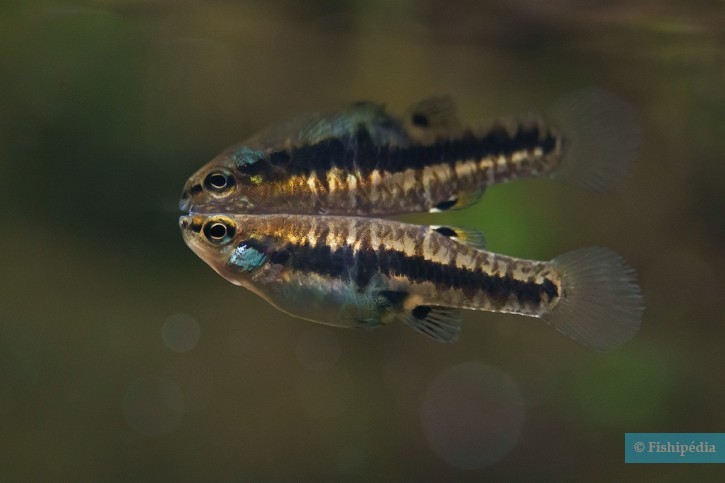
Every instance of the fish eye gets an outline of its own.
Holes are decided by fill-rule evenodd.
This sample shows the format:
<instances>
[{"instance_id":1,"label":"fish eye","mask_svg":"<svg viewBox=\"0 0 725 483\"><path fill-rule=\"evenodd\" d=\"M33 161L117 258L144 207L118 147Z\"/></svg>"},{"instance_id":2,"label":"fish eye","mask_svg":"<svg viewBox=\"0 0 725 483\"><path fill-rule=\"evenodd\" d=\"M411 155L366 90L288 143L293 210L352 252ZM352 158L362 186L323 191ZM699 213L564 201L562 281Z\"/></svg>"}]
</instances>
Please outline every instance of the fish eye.
<instances>
[{"instance_id":1,"label":"fish eye","mask_svg":"<svg viewBox=\"0 0 725 483\"><path fill-rule=\"evenodd\" d=\"M222 193L232 188L235 184L235 180L232 174L226 170L216 170L207 175L204 180L204 184L205 188L213 192Z\"/></svg>"},{"instance_id":2,"label":"fish eye","mask_svg":"<svg viewBox=\"0 0 725 483\"><path fill-rule=\"evenodd\" d=\"M211 243L218 244L224 244L230 242L233 237L234 237L236 230L234 223L230 220L222 218L216 218L209 221L204 225L203 230L205 236Z\"/></svg>"}]
</instances>

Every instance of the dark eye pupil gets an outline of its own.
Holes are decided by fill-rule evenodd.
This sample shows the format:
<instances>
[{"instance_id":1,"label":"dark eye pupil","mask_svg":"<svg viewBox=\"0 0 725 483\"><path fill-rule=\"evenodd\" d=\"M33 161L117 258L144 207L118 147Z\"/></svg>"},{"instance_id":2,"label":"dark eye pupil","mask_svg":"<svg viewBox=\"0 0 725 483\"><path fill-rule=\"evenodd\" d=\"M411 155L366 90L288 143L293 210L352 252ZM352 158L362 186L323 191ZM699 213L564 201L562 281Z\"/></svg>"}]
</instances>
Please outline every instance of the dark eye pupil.
<instances>
[{"instance_id":1,"label":"dark eye pupil","mask_svg":"<svg viewBox=\"0 0 725 483\"><path fill-rule=\"evenodd\" d=\"M220 223L214 223L209 229L209 236L215 239L221 239L226 235L227 231L226 227Z\"/></svg>"},{"instance_id":2,"label":"dark eye pupil","mask_svg":"<svg viewBox=\"0 0 725 483\"><path fill-rule=\"evenodd\" d=\"M231 174L223 170L220 170L209 173L204 180L204 187L208 190L219 193L225 192L235 185L235 181Z\"/></svg>"},{"instance_id":3,"label":"dark eye pupil","mask_svg":"<svg viewBox=\"0 0 725 483\"><path fill-rule=\"evenodd\" d=\"M227 185L227 181L225 176L221 174L217 173L216 174L212 174L209 179L210 184L214 187L219 189L223 188Z\"/></svg>"},{"instance_id":4,"label":"dark eye pupil","mask_svg":"<svg viewBox=\"0 0 725 483\"><path fill-rule=\"evenodd\" d=\"M223 220L212 220L205 224L203 228L203 232L207 240L215 244L221 244L229 242L235 235L236 231L234 222Z\"/></svg>"}]
</instances>

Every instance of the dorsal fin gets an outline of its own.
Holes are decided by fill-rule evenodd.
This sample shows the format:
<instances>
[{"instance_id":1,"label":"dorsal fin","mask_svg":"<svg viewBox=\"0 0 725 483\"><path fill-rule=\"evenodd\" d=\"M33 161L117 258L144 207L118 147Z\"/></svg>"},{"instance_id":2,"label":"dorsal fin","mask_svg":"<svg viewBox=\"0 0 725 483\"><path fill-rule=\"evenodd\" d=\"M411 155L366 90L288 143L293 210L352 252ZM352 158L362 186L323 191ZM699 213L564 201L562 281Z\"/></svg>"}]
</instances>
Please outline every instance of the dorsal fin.
<instances>
[{"instance_id":1,"label":"dorsal fin","mask_svg":"<svg viewBox=\"0 0 725 483\"><path fill-rule=\"evenodd\" d=\"M269 127L248 140L245 144L266 150L283 149L315 144L331 139L338 139L344 143L353 142L358 131L365 130L374 144L382 146L403 146L408 144L408 136L400 120L388 113L384 106L373 102L360 101L341 105L327 110L303 114L284 122Z\"/></svg>"},{"instance_id":2,"label":"dorsal fin","mask_svg":"<svg viewBox=\"0 0 725 483\"><path fill-rule=\"evenodd\" d=\"M405 117L406 126L413 132L424 134L433 133L441 133L456 129L460 127L460 122L458 118L456 105L450 97L446 96L437 96L424 99L416 103L407 109Z\"/></svg>"},{"instance_id":3,"label":"dorsal fin","mask_svg":"<svg viewBox=\"0 0 725 483\"><path fill-rule=\"evenodd\" d=\"M460 242L474 247L483 250L487 249L487 241L483 233L475 229L450 226L431 225L431 229L443 235Z\"/></svg>"}]
</instances>

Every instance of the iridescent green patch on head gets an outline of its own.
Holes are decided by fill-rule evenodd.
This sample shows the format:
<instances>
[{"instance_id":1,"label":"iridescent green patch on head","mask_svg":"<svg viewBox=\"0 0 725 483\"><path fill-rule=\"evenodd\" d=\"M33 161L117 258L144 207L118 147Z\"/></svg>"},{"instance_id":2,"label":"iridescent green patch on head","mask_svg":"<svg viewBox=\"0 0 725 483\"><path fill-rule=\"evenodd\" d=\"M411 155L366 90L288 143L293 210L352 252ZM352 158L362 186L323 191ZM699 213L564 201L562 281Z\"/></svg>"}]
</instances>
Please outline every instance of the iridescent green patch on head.
<instances>
[{"instance_id":1,"label":"iridescent green patch on head","mask_svg":"<svg viewBox=\"0 0 725 483\"><path fill-rule=\"evenodd\" d=\"M227 264L236 267L245 272L250 272L258 268L264 264L267 258L265 254L251 243L249 242L241 242L230 256Z\"/></svg>"},{"instance_id":2,"label":"iridescent green patch on head","mask_svg":"<svg viewBox=\"0 0 725 483\"><path fill-rule=\"evenodd\" d=\"M247 167L257 162L265 157L265 154L261 151L256 150L246 147L241 147L234 152L231 157L238 169L242 170Z\"/></svg>"}]
</instances>

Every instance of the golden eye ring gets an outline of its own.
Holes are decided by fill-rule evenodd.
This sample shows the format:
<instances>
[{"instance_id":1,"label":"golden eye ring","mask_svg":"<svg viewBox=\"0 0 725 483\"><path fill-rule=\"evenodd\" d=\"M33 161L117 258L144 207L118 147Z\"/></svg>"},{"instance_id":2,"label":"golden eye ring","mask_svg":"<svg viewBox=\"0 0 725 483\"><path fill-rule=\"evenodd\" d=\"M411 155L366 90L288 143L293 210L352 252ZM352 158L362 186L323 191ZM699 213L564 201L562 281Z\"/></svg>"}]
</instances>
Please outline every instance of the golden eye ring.
<instances>
[{"instance_id":1,"label":"golden eye ring","mask_svg":"<svg viewBox=\"0 0 725 483\"><path fill-rule=\"evenodd\" d=\"M236 185L236 181L232 173L225 169L219 169L211 172L205 177L203 183L205 188L209 191L217 193L223 193L230 190Z\"/></svg>"}]
</instances>

